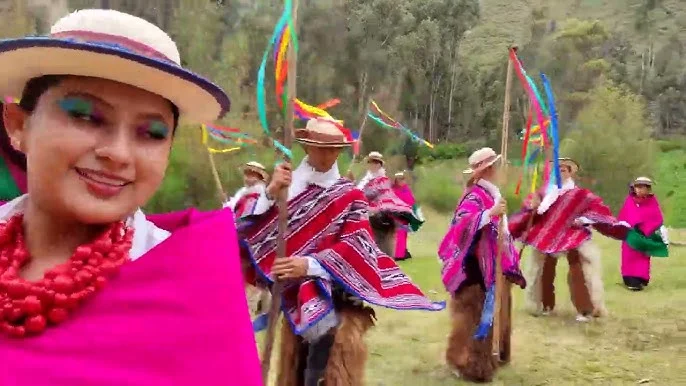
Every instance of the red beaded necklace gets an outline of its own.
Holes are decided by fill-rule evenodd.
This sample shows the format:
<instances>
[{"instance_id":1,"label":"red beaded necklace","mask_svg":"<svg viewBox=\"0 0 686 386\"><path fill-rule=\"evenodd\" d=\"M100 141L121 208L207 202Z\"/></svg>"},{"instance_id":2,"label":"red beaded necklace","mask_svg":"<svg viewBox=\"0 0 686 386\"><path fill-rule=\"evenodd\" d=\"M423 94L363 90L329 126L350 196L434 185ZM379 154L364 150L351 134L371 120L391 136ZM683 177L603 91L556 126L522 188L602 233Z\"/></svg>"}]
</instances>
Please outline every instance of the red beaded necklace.
<instances>
[{"instance_id":1,"label":"red beaded necklace","mask_svg":"<svg viewBox=\"0 0 686 386\"><path fill-rule=\"evenodd\" d=\"M122 265L127 261L133 238L133 229L125 226L124 222L116 222L109 226L92 243L79 246L67 262L47 271L41 280L30 282L19 276L20 271L31 258L24 239L23 214L13 216L7 223L0 224L0 331L12 337L21 337L40 334L49 326L63 322L73 310L94 293L104 287L108 277L118 271Z\"/></svg>"}]
</instances>

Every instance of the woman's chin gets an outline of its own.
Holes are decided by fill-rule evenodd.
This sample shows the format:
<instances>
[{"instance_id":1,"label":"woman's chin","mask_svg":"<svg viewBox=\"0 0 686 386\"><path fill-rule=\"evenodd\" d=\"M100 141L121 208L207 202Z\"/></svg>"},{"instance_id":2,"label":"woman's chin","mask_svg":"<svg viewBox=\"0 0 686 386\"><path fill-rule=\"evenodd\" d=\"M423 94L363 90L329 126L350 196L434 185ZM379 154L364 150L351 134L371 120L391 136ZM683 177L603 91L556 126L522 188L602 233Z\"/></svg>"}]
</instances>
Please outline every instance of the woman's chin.
<instances>
[{"instance_id":1,"label":"woman's chin","mask_svg":"<svg viewBox=\"0 0 686 386\"><path fill-rule=\"evenodd\" d=\"M68 206L69 211L73 213L74 218L78 221L85 224L103 224L110 223L124 219L133 213L138 206L134 203L121 197L103 200L86 193L80 195L79 199L70 199Z\"/></svg>"}]
</instances>

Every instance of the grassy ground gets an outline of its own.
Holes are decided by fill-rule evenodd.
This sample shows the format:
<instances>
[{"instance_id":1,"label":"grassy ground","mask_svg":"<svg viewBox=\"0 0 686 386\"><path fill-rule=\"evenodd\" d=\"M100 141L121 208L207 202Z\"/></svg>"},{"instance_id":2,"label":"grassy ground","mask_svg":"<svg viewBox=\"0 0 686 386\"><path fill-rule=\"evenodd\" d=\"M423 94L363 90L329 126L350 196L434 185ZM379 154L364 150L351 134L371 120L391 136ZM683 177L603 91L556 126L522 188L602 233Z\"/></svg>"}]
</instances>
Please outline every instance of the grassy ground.
<instances>
[{"instance_id":1,"label":"grassy ground","mask_svg":"<svg viewBox=\"0 0 686 386\"><path fill-rule=\"evenodd\" d=\"M628 292L620 285L619 266L619 244L596 235L596 240L603 248L604 276L607 304L611 316L588 324L576 324L566 288L566 266L561 263L558 268L558 315L535 319L522 309L523 291L515 290L515 302L512 363L498 373L494 384L507 385L638 384L667 385L686 384L686 259L686 247L673 248L669 259L655 259L653 266L653 281L646 291L639 293ZM380 309L378 325L368 336L370 351L366 385L451 385L462 384L446 370L443 358L449 323L447 312L399 312ZM448 217L426 212L427 226L411 238L410 247L415 259L401 263L406 272L435 300L446 299L439 277L439 264L435 257L435 250L448 222ZM672 235L684 241L685 232Z\"/></svg>"}]
</instances>

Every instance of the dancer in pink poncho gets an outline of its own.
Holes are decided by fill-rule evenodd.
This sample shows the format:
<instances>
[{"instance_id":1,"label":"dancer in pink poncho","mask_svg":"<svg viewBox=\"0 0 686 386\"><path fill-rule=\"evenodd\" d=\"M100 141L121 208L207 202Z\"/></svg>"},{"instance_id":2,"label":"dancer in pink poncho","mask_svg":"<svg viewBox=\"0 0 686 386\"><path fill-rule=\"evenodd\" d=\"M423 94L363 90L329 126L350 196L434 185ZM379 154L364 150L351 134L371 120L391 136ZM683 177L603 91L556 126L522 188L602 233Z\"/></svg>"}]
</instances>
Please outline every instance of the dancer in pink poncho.
<instances>
[{"instance_id":1,"label":"dancer in pink poncho","mask_svg":"<svg viewBox=\"0 0 686 386\"><path fill-rule=\"evenodd\" d=\"M638 177L630 186L630 192L618 216L618 220L626 222L633 228L626 239L622 244L621 272L624 283L629 290L641 291L650 281L651 256L664 257L668 256L666 231L663 226L663 215L657 199L652 192L652 180L646 177Z\"/></svg>"},{"instance_id":2,"label":"dancer in pink poncho","mask_svg":"<svg viewBox=\"0 0 686 386\"><path fill-rule=\"evenodd\" d=\"M165 175L178 120L194 123L216 120L229 110L229 99L220 87L181 67L178 50L167 34L147 21L112 10L84 10L65 16L52 27L50 36L0 41L1 95L21 95L21 102L4 105L3 119L12 147L26 155L28 192L0 207L0 386L149 386L224 385L263 386L256 347L244 291L234 219L230 209L202 213L191 209L171 214L147 216L140 210L157 191Z\"/></svg>"},{"instance_id":3,"label":"dancer in pink poncho","mask_svg":"<svg viewBox=\"0 0 686 386\"><path fill-rule=\"evenodd\" d=\"M450 296L452 327L448 340L446 359L448 366L464 379L473 382L490 382L500 363L510 361L511 311L511 295L509 291L502 299L502 316L500 326L500 352L494 356L492 350L492 331L495 308L496 263L500 259L503 276L523 288L527 285L519 267L519 255L514 247L513 240L509 233L502 236L502 246L498 246L498 224L501 218L506 215L506 203L499 189L495 184L498 172L494 165L500 158L491 148L483 148L473 153L469 158L470 169L463 171L471 176L455 211L451 224L439 247L438 254L442 264L442 279L446 290Z\"/></svg>"},{"instance_id":4,"label":"dancer in pink poncho","mask_svg":"<svg viewBox=\"0 0 686 386\"><path fill-rule=\"evenodd\" d=\"M411 207L415 208L416 201L412 191L406 181L405 172L399 172L394 175L393 191L399 198ZM409 232L409 225L403 225L397 228L396 235L395 253L394 256L395 260L403 260L411 258L412 256L407 248L407 240Z\"/></svg>"}]
</instances>

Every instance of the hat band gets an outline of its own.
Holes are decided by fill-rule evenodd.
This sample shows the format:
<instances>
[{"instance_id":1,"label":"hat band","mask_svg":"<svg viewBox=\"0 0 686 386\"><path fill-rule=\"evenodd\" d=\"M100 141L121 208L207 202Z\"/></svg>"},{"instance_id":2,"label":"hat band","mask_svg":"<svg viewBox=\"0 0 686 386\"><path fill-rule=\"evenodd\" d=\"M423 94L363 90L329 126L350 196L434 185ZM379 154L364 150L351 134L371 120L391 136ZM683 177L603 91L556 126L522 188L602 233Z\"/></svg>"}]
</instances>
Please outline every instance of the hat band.
<instances>
[{"instance_id":1,"label":"hat band","mask_svg":"<svg viewBox=\"0 0 686 386\"><path fill-rule=\"evenodd\" d=\"M110 45L119 48L141 55L177 64L165 55L151 47L142 43L122 36L89 31L75 30L55 33L50 35L52 38L74 40L86 43L105 45Z\"/></svg>"}]
</instances>

